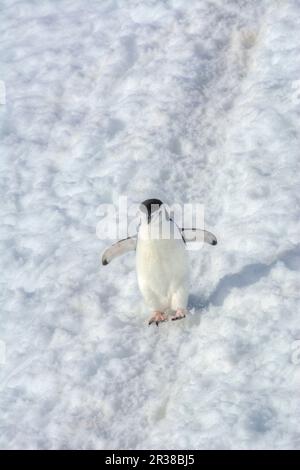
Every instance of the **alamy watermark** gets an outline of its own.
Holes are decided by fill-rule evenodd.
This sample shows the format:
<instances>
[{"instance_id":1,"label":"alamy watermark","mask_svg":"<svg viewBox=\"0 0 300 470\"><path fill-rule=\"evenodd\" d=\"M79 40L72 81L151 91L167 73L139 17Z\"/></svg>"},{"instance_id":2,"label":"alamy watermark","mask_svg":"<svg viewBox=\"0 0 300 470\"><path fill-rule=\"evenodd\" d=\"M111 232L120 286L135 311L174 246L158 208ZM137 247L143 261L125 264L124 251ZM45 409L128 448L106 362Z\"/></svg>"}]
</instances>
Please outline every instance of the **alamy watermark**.
<instances>
[{"instance_id":1,"label":"alamy watermark","mask_svg":"<svg viewBox=\"0 0 300 470\"><path fill-rule=\"evenodd\" d=\"M152 239L182 239L182 229L198 229L196 242L187 245L188 249L195 250L200 248L204 241L204 204L194 203L181 204L175 203L170 206L166 204L160 206L155 204L151 205L151 224L149 215L144 205L135 203L129 204L127 196L121 196L116 204L102 204L98 206L96 214L100 219L96 227L96 234L99 239L120 240L136 234L141 223L149 229L141 231L140 236L146 236ZM193 239L189 239L189 234L185 234L187 243ZM170 224L170 220L175 222L175 224Z\"/></svg>"}]
</instances>

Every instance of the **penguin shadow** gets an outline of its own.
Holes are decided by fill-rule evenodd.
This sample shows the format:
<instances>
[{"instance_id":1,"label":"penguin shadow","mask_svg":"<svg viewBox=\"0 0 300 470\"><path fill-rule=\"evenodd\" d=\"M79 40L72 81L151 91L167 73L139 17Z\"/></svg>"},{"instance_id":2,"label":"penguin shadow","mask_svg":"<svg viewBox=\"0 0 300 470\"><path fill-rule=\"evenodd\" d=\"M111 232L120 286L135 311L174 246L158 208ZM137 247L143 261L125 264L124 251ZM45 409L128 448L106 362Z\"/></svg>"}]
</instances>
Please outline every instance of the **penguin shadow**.
<instances>
[{"instance_id":1,"label":"penguin shadow","mask_svg":"<svg viewBox=\"0 0 300 470\"><path fill-rule=\"evenodd\" d=\"M208 307L211 305L219 307L223 305L226 299L230 294L232 290L247 287L256 283L261 279L269 274L272 269L278 262L282 262L287 268L293 271L300 271L300 244L297 244L291 248L282 252L270 263L251 263L243 267L240 272L226 275L220 279L210 296L205 300L199 296L192 294L189 298L188 307L194 314L196 324L200 323L202 314L208 311Z\"/></svg>"},{"instance_id":2,"label":"penguin shadow","mask_svg":"<svg viewBox=\"0 0 300 470\"><path fill-rule=\"evenodd\" d=\"M277 260L268 265L261 263L255 263L245 266L240 272L233 274L227 274L219 280L215 288L207 299L194 294L190 295L188 303L188 309L191 314L191 322L192 326L200 325L203 314L208 313L210 306L222 307L226 299L230 294L233 289L237 288L237 289L249 286L257 282L268 274Z\"/></svg>"}]
</instances>

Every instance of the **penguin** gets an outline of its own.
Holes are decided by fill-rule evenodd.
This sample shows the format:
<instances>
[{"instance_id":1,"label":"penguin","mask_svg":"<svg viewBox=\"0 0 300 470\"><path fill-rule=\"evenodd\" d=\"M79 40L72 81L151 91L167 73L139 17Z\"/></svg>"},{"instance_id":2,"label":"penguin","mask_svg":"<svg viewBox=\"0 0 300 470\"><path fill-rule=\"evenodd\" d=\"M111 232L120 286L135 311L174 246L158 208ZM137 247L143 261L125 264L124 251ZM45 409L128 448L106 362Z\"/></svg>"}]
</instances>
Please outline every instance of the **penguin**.
<instances>
[{"instance_id":1,"label":"penguin","mask_svg":"<svg viewBox=\"0 0 300 470\"><path fill-rule=\"evenodd\" d=\"M142 215L137 235L119 241L106 250L102 257L102 264L107 265L113 259L128 251L136 251L136 266L138 286L146 304L152 310L152 315L148 323L150 325L154 323L157 325L168 320L168 312L172 311L171 321L181 320L186 317L189 292L189 273L190 269L188 253L186 249L186 243L203 240L212 245L217 245L217 239L211 232L195 228L179 228L170 216L163 202L158 199L148 199L141 203L140 208Z\"/></svg>"}]
</instances>

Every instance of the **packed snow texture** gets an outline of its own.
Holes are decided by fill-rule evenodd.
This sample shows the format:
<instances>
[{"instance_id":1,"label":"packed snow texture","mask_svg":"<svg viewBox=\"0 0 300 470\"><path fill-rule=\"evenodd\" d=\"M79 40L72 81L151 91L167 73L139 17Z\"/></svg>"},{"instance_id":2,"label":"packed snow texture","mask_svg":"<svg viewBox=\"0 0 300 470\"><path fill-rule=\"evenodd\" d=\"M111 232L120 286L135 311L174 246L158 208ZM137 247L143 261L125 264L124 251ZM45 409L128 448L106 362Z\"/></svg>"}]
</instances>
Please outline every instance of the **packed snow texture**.
<instances>
[{"instance_id":1,"label":"packed snow texture","mask_svg":"<svg viewBox=\"0 0 300 470\"><path fill-rule=\"evenodd\" d=\"M0 447L34 449L88 448L160 449L291 449L300 448L300 276L300 2L296 0L42 0L1 0L0 44L1 88L1 268ZM204 203L206 228L217 234L219 245L191 253L191 277L190 314L184 321L165 323L158 328L146 326L149 313L137 288L134 252L103 266L99 265L102 251L115 240L99 240L96 235L97 209L101 203L116 203L120 195L127 195L132 203L157 196L169 203Z\"/></svg>"}]
</instances>

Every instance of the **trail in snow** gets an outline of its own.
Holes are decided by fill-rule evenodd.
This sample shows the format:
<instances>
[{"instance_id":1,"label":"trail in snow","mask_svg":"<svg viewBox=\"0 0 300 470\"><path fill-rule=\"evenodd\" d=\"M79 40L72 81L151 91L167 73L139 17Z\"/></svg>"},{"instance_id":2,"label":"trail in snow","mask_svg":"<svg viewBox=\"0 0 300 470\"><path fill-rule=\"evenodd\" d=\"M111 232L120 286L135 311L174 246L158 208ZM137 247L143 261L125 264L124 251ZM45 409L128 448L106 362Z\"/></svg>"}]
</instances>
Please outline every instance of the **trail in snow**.
<instances>
[{"instance_id":1,"label":"trail in snow","mask_svg":"<svg viewBox=\"0 0 300 470\"><path fill-rule=\"evenodd\" d=\"M127 2L70 0L41 2L5 0L2 8L0 59L2 78L6 87L6 104L1 106L1 211L2 315L0 339L6 346L5 363L0 365L1 448L298 448L300 440L298 391L300 379L299 348L299 281L300 259L299 236L299 55L300 49L299 6L297 1L276 2L131 0ZM120 195L128 195L131 202L139 202L147 197L159 197L169 203L204 202L206 226L218 235L219 246L191 254L192 271L190 305L191 315L183 321L154 328L146 327L148 313L137 290L133 255L124 256L107 267L100 267L100 252L110 243L96 239L97 208L100 203L116 203Z\"/></svg>"}]
</instances>

